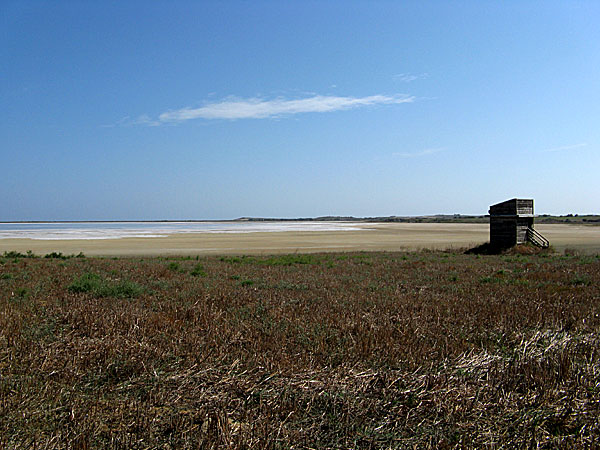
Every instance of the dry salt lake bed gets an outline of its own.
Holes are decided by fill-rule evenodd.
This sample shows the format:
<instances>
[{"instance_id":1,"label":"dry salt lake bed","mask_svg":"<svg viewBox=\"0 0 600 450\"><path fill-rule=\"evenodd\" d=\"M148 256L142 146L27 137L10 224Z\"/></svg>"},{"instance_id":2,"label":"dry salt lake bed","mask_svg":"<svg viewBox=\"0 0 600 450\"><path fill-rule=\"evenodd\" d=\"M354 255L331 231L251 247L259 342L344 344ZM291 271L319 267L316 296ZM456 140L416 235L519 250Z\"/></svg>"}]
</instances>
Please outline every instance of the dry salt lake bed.
<instances>
[{"instance_id":1,"label":"dry salt lake bed","mask_svg":"<svg viewBox=\"0 0 600 450\"><path fill-rule=\"evenodd\" d=\"M391 223L336 222L136 222L72 223L0 223L0 252L11 251L25 252L30 250L37 254L56 252L67 254L83 253L90 256L145 256L168 255L304 253L328 251L401 251L428 248L432 249L467 248L486 242L489 238L489 228L488 224ZM600 253L600 226L548 224L536 225L536 229L546 236L557 251L572 249L585 253Z\"/></svg>"}]
</instances>

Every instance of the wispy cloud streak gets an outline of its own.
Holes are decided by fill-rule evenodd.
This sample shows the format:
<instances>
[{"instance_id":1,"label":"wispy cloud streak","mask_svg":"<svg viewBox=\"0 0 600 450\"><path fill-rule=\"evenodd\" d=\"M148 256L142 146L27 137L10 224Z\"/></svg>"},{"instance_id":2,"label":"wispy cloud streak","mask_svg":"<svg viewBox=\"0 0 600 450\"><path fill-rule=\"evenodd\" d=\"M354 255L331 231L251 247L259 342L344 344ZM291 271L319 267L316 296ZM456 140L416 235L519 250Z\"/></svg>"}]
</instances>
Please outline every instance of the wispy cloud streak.
<instances>
[{"instance_id":1,"label":"wispy cloud streak","mask_svg":"<svg viewBox=\"0 0 600 450\"><path fill-rule=\"evenodd\" d=\"M106 125L102 125L101 127L106 128L119 127L142 126L153 127L162 125L160 121L153 119L149 116L146 113L135 118L130 117L132 116L126 116L121 119L115 123Z\"/></svg>"},{"instance_id":2,"label":"wispy cloud streak","mask_svg":"<svg viewBox=\"0 0 600 450\"><path fill-rule=\"evenodd\" d=\"M426 73L417 74L407 73L401 73L393 76L395 80L407 83L417 80L427 78L429 75Z\"/></svg>"},{"instance_id":3,"label":"wispy cloud streak","mask_svg":"<svg viewBox=\"0 0 600 450\"><path fill-rule=\"evenodd\" d=\"M143 114L136 119L129 122L133 125L152 126L158 126L162 124L158 121L153 119L149 116L145 114Z\"/></svg>"},{"instance_id":4,"label":"wispy cloud streak","mask_svg":"<svg viewBox=\"0 0 600 450\"><path fill-rule=\"evenodd\" d=\"M581 143L577 144L545 149L541 151L545 152L555 152L568 151L577 149L588 146L588 143Z\"/></svg>"},{"instance_id":5,"label":"wispy cloud streak","mask_svg":"<svg viewBox=\"0 0 600 450\"><path fill-rule=\"evenodd\" d=\"M396 95L392 96L378 95L363 97L349 97L316 95L311 97L300 99L290 99L278 98L270 100L259 98L242 99L232 98L195 108L184 108L165 112L159 115L158 120L154 121L149 118L145 117L150 124L161 123L174 123L197 119L223 119L228 120L273 118L304 113L324 113L370 106L390 104L412 103L415 97L403 95Z\"/></svg>"},{"instance_id":6,"label":"wispy cloud streak","mask_svg":"<svg viewBox=\"0 0 600 450\"><path fill-rule=\"evenodd\" d=\"M445 150L445 148L431 148L416 152L397 152L393 153L393 155L405 158L412 158L425 156L441 152Z\"/></svg>"}]
</instances>

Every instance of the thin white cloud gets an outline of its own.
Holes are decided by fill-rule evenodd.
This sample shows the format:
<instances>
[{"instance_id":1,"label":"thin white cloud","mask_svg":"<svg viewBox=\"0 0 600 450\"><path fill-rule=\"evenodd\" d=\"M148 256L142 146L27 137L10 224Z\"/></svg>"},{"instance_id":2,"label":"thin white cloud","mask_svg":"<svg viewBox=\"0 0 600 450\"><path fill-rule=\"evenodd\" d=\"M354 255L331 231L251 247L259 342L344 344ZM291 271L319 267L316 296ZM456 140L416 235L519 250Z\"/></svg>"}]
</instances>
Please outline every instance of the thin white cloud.
<instances>
[{"instance_id":1,"label":"thin white cloud","mask_svg":"<svg viewBox=\"0 0 600 450\"><path fill-rule=\"evenodd\" d=\"M545 152L553 152L568 151L588 146L588 143L580 143L578 144L577 144L545 149L541 151Z\"/></svg>"},{"instance_id":2,"label":"thin white cloud","mask_svg":"<svg viewBox=\"0 0 600 450\"><path fill-rule=\"evenodd\" d=\"M115 123L107 125L102 125L103 128L121 127L142 126L158 126L162 124L158 121L153 119L149 116L145 114L143 114L134 119L133 117L127 116L124 117Z\"/></svg>"},{"instance_id":3,"label":"thin white cloud","mask_svg":"<svg viewBox=\"0 0 600 450\"><path fill-rule=\"evenodd\" d=\"M426 73L417 74L407 73L401 73L393 76L395 80L408 83L417 80L427 78L429 75Z\"/></svg>"},{"instance_id":4,"label":"thin white cloud","mask_svg":"<svg viewBox=\"0 0 600 450\"><path fill-rule=\"evenodd\" d=\"M158 126L162 124L158 121L153 119L149 116L146 114L142 114L144 115L141 115L136 119L130 122L131 125L156 126Z\"/></svg>"},{"instance_id":5,"label":"thin white cloud","mask_svg":"<svg viewBox=\"0 0 600 450\"><path fill-rule=\"evenodd\" d=\"M409 158L420 157L429 155L441 152L445 150L446 149L442 147L440 148L431 148L425 149L421 151L415 152L397 152L393 153L393 155L398 156L405 158Z\"/></svg>"},{"instance_id":6,"label":"thin white cloud","mask_svg":"<svg viewBox=\"0 0 600 450\"><path fill-rule=\"evenodd\" d=\"M196 108L184 108L165 112L159 115L158 120L153 120L147 116L141 116L150 124L161 123L174 123L197 119L224 119L228 120L247 119L258 119L280 117L303 113L319 113L339 111L377 105L410 103L414 101L414 97L405 95L376 95L364 97L349 97L314 95L315 96L299 99L292 99L278 98L270 100L256 97L247 99L229 98L219 102L212 103Z\"/></svg>"}]
</instances>

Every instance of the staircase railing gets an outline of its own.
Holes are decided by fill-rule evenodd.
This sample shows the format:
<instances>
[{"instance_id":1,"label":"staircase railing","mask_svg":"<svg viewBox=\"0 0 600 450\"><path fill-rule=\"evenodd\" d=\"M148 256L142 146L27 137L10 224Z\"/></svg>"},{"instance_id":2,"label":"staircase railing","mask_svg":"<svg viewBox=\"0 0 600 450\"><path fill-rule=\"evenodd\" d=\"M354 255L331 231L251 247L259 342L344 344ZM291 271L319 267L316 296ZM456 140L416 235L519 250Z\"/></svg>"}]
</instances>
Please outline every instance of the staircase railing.
<instances>
[{"instance_id":1,"label":"staircase railing","mask_svg":"<svg viewBox=\"0 0 600 450\"><path fill-rule=\"evenodd\" d=\"M527 232L527 240L533 244L541 248L548 248L549 246L549 241L542 235L534 229L532 227L528 227Z\"/></svg>"}]
</instances>

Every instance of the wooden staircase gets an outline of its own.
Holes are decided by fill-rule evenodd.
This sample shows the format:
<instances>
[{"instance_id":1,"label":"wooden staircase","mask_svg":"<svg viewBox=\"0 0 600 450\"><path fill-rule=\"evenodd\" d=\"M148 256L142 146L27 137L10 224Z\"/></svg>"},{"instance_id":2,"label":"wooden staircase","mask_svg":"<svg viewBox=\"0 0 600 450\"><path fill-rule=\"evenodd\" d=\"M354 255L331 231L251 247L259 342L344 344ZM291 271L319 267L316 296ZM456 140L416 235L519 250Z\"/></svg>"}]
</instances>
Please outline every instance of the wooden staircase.
<instances>
[{"instance_id":1,"label":"wooden staircase","mask_svg":"<svg viewBox=\"0 0 600 450\"><path fill-rule=\"evenodd\" d=\"M549 241L542 235L533 228L530 226L527 230L527 240L533 244L539 247L544 249L549 247Z\"/></svg>"}]
</instances>

